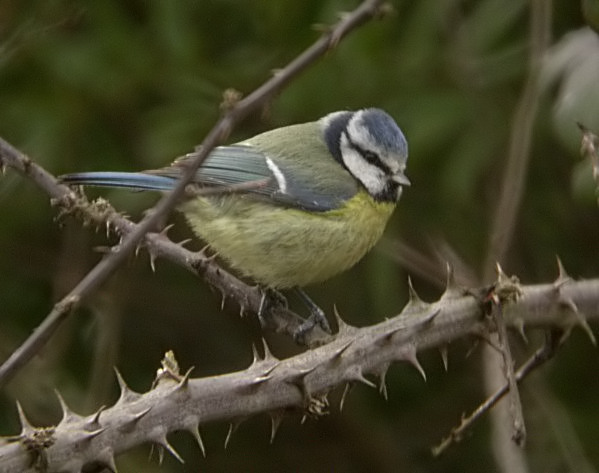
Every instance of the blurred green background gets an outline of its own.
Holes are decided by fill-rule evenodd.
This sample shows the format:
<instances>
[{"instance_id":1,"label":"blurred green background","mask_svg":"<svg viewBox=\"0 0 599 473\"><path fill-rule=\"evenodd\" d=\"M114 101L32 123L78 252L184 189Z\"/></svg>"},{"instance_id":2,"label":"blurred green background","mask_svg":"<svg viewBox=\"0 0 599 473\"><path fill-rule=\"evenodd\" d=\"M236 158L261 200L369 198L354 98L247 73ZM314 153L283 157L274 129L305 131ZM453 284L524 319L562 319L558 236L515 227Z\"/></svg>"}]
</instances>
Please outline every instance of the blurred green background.
<instances>
[{"instance_id":1,"label":"blurred green background","mask_svg":"<svg viewBox=\"0 0 599 473\"><path fill-rule=\"evenodd\" d=\"M530 68L531 3L519 0L392 1L395 13L360 29L298 79L276 99L236 128L231 142L267 129L315 119L335 110L374 106L386 109L405 131L410 147L408 174L413 186L406 190L387 232L387 240L353 270L308 291L329 313L335 303L343 317L354 325L369 325L398 313L407 300L408 274L425 300L439 297L438 273L422 279L416 268L397 263L396 241L427 256L442 271L443 261L433 255L448 247L474 275L482 275L495 207L500 194L515 113ZM0 1L0 135L54 174L86 170L136 170L162 166L197 145L217 118L223 90L232 87L247 94L316 39L315 24L333 24L339 12L352 9L357 2L334 0L233 1L229 0L108 0L104 1L4 0ZM19 398L34 425L47 425L61 418L55 387L75 410L83 414L115 400L118 394L112 368L117 365L133 389L148 390L165 349L173 349L183 369L195 365L195 377L241 370L251 363L251 344L260 341L254 317L240 318L233 304L220 311L220 298L201 281L168 262L159 260L154 274L143 251L117 272L53 338L46 348L0 394L0 436L19 432L14 400ZM363 385L354 389L339 414L335 392L330 416L301 425L298 415L285 419L273 446L269 445L270 421L263 415L242 424L224 451L227 424L202 426L208 457L203 459L188 434L174 434L172 440L187 462L183 467L168 457L162 467L147 461L148 446L116 458L121 471L479 472L493 471L486 420L469 437L436 460L428 450L483 398L479 349L466 356L474 341L464 340L449 346L449 372L445 374L438 352L424 353L421 361L429 376L426 385L414 369L400 364L389 372L389 402ZM574 277L597 277L599 214L589 163L580 160L577 121L599 130L599 38L586 27L579 1L557 0L551 2L551 47L542 64L525 189L514 238L503 267L527 283L546 282L556 277L556 253ZM95 249L115 242L69 219L58 222L45 194L10 169L0 182L0 359L5 359L101 256ZM530 379L522 393L529 434L527 456L532 471L581 471L581 465L599 467L599 397L598 352L581 332L576 330L557 358ZM149 194L104 190L89 193L106 196L116 207L138 219L157 197ZM289 356L298 350L288 338L266 335L276 356ZM175 240L190 236L181 217L173 215ZM530 332L531 347L514 340L517 353L533 349L541 337Z\"/></svg>"}]
</instances>

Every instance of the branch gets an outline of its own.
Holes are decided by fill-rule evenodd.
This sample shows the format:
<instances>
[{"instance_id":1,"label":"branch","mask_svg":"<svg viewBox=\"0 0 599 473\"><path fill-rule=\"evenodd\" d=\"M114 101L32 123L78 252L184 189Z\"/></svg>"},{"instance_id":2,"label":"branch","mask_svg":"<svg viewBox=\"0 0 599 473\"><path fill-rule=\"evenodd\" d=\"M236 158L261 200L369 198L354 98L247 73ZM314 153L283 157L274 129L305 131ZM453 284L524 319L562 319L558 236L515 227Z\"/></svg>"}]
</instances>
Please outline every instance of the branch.
<instances>
[{"instance_id":1,"label":"branch","mask_svg":"<svg viewBox=\"0 0 599 473\"><path fill-rule=\"evenodd\" d=\"M92 464L114 469L115 456L143 443L149 442L161 446L177 458L182 459L166 439L168 434L180 430L189 431L204 450L198 427L209 422L226 421L236 424L248 417L263 413L269 414L273 422L273 436L285 412L298 412L317 417L326 413L328 406L327 396L331 390L344 385L359 383L378 388L381 393L386 393L385 376L391 363L402 361L410 363L424 375L424 371L417 358L417 353L426 349L445 346L452 341L469 336L486 337L495 330L492 319L485 316L480 302L467 291L460 290L450 281L447 289L437 302L425 303L411 289L411 298L400 314L370 327L358 328L349 326L338 318L339 331L330 343L285 360L277 359L266 347L263 358L254 353L254 362L245 370L219 376L191 379L188 373L181 375L172 356L167 356L152 388L145 394L133 393L118 374L121 394L116 404L86 417L73 413L60 398L64 417L58 425L44 428L32 427L19 407L22 429L21 434L0 441L0 460L5 472L33 472L42 465L49 471L79 471ZM519 297L514 301L505 300L503 306L505 322L510 327L549 328L566 333L588 319L599 320L599 280L574 281L558 278L555 283L518 287ZM369 379L367 374L378 377L378 386Z\"/></svg>"},{"instance_id":2,"label":"branch","mask_svg":"<svg viewBox=\"0 0 599 473\"><path fill-rule=\"evenodd\" d=\"M551 37L551 19L552 5L544 0L532 0L530 18L530 46L529 69L525 84L516 109L511 130L510 145L503 176L500 196L495 211L493 223L489 236L489 247L483 270L483 279L488 280L495 264L503 261L511 245L519 211L523 197L530 156L533 127L539 104L539 65L550 43ZM500 307L492 313L498 327L497 338L503 361L503 374L511 388L508 392L509 401L510 433L511 440L521 447L525 444L526 432L518 388L514 378L514 364L512 358ZM497 363L499 358L490 353L485 359L486 383L488 391L501 381L494 379L492 363ZM500 462L511 463L503 458L504 454L499 454L496 449L496 459ZM502 435L499 442L506 440L508 435ZM510 468L503 466L501 470L507 472ZM514 453L514 459L520 454Z\"/></svg>"},{"instance_id":3,"label":"branch","mask_svg":"<svg viewBox=\"0 0 599 473\"><path fill-rule=\"evenodd\" d=\"M244 99L227 104L227 111L206 136L196 157L183 174L174 190L167 194L149 211L141 222L126 233L121 243L91 270L53 309L43 322L0 368L0 387L6 383L15 373L41 349L60 325L76 307L110 276L113 272L139 244L148 232L152 231L165 216L173 209L185 192L186 186L210 151L230 134L234 126L253 110L270 100L302 72L328 51L333 48L350 32L370 19L387 11L381 7L382 0L366 0L350 13L343 15L340 21L328 32L276 74ZM7 165L18 170L39 184L55 199L72 199L72 193L66 188L57 184L56 180L33 164L30 159L3 140L0 140L0 169Z\"/></svg>"},{"instance_id":4,"label":"branch","mask_svg":"<svg viewBox=\"0 0 599 473\"><path fill-rule=\"evenodd\" d=\"M507 382L467 417L463 417L458 427L453 428L448 436L442 440L440 444L432 449L433 456L439 456L453 443L461 440L468 429L472 428L473 424L482 417L483 414L487 412L500 401L510 389L510 383ZM563 333L559 330L552 330L547 336L545 342L520 368L515 374L515 381L520 384L528 375L548 361L556 354L558 348L563 341Z\"/></svg>"}]
</instances>

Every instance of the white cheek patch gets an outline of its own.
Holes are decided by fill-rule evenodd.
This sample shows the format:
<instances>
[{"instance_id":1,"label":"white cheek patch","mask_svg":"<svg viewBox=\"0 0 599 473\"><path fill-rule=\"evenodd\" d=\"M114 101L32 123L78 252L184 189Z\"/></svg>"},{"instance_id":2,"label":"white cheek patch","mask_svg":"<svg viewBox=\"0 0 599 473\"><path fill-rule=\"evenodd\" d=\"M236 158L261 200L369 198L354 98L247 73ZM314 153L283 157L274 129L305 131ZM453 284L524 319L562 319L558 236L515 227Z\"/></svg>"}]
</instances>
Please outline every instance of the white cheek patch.
<instances>
[{"instance_id":1,"label":"white cheek patch","mask_svg":"<svg viewBox=\"0 0 599 473\"><path fill-rule=\"evenodd\" d=\"M287 192L287 182L285 177L283 173L279 167L267 156L265 159L268 167L273 174L276 180L279 187L279 192L286 194Z\"/></svg>"},{"instance_id":2,"label":"white cheek patch","mask_svg":"<svg viewBox=\"0 0 599 473\"><path fill-rule=\"evenodd\" d=\"M381 169L374 165L367 162L360 153L349 145L347 138L344 134L341 140L341 151L343 161L346 167L355 178L358 179L369 192L374 195L379 193L384 189L386 180L384 173Z\"/></svg>"}]
</instances>

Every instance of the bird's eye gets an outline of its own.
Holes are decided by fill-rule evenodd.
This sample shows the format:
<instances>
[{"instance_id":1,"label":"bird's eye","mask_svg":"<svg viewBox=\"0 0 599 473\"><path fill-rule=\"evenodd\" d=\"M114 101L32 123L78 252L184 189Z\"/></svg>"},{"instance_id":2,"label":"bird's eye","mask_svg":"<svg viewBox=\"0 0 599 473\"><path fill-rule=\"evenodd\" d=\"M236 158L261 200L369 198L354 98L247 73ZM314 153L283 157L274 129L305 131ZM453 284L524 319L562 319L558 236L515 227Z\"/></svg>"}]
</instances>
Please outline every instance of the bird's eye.
<instances>
[{"instance_id":1,"label":"bird's eye","mask_svg":"<svg viewBox=\"0 0 599 473\"><path fill-rule=\"evenodd\" d=\"M375 153L371 151L367 150L364 150L362 154L365 160L369 163L374 165L378 165L379 161L379 156Z\"/></svg>"}]
</instances>

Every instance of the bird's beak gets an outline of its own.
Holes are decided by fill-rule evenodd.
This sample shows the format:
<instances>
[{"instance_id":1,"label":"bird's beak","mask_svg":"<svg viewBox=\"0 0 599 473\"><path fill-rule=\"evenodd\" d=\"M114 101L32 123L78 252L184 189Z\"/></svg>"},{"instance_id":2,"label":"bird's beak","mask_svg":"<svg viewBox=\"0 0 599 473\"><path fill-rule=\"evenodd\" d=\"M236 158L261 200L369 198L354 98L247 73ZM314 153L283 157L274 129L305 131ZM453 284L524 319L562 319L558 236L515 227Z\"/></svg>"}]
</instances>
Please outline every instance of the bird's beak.
<instances>
[{"instance_id":1,"label":"bird's beak","mask_svg":"<svg viewBox=\"0 0 599 473\"><path fill-rule=\"evenodd\" d=\"M410 180L407 178L403 171L400 171L393 175L393 180L397 183L403 186L410 186L411 184Z\"/></svg>"}]
</instances>

